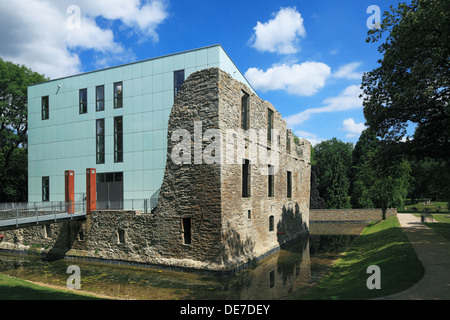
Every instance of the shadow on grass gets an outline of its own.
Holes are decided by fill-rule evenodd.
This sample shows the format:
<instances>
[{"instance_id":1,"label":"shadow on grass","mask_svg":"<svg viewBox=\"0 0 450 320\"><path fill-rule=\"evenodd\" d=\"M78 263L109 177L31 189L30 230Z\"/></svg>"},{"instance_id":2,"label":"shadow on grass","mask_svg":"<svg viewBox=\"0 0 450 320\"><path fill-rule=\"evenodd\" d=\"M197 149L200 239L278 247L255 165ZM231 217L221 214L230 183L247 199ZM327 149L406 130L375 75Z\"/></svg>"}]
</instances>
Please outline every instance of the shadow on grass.
<instances>
[{"instance_id":1,"label":"shadow on grass","mask_svg":"<svg viewBox=\"0 0 450 320\"><path fill-rule=\"evenodd\" d=\"M331 269L330 273L323 278L316 287L312 288L307 294L298 298L303 299L324 300L358 300L378 298L406 290L416 283L423 277L424 269L408 239L401 229L396 216L384 221L370 225L363 232L353 243L347 251L335 264ZM370 290L367 286L367 280L372 275L367 273L368 266L377 265L381 271L381 290Z\"/></svg>"},{"instance_id":2,"label":"shadow on grass","mask_svg":"<svg viewBox=\"0 0 450 320\"><path fill-rule=\"evenodd\" d=\"M86 296L75 294L68 292L60 291L43 287L25 282L18 279L3 277L0 280L0 300L98 300L98 298L90 296Z\"/></svg>"}]
</instances>

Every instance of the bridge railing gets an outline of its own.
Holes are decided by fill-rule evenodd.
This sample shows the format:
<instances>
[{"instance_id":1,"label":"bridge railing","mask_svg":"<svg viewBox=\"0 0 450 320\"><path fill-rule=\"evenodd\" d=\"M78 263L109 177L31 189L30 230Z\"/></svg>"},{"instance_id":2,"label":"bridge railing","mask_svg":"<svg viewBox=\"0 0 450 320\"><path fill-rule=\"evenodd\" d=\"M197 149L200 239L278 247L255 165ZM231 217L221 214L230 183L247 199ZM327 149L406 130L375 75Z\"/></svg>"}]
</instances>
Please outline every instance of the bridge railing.
<instances>
[{"instance_id":1,"label":"bridge railing","mask_svg":"<svg viewBox=\"0 0 450 320\"><path fill-rule=\"evenodd\" d=\"M39 217L48 216L58 216L66 214L86 213L86 205L85 201L80 201L78 202L54 202L32 203L0 203L0 221L7 220L15 220L27 218L34 218L38 219Z\"/></svg>"}]
</instances>

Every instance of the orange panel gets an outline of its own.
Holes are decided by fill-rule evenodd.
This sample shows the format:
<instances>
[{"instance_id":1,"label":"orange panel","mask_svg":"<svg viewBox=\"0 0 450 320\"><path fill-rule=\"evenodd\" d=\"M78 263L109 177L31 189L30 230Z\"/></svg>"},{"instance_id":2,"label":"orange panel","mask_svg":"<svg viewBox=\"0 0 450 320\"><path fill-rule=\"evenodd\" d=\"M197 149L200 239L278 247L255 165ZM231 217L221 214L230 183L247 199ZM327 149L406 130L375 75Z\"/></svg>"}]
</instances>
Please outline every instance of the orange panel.
<instances>
[{"instance_id":1,"label":"orange panel","mask_svg":"<svg viewBox=\"0 0 450 320\"><path fill-rule=\"evenodd\" d=\"M96 169L86 169L86 198L87 210L87 214L91 214L92 211L96 210Z\"/></svg>"},{"instance_id":2,"label":"orange panel","mask_svg":"<svg viewBox=\"0 0 450 320\"><path fill-rule=\"evenodd\" d=\"M75 212L74 207L74 171L66 171L65 174L65 197L66 209L69 214L73 214Z\"/></svg>"}]
</instances>

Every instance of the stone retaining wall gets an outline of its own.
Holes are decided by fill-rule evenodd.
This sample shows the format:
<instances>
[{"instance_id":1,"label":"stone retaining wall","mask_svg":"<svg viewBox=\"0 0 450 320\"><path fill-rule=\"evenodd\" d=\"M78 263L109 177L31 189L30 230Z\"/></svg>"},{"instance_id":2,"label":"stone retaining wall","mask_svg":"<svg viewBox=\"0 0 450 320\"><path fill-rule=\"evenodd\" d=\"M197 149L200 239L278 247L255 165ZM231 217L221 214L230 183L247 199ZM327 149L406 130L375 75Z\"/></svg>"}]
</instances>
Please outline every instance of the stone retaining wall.
<instances>
[{"instance_id":1,"label":"stone retaining wall","mask_svg":"<svg viewBox=\"0 0 450 320\"><path fill-rule=\"evenodd\" d=\"M310 209L310 221L376 221L382 219L382 209L314 209ZM393 216L397 215L397 209L387 209L386 216L387 217Z\"/></svg>"}]
</instances>

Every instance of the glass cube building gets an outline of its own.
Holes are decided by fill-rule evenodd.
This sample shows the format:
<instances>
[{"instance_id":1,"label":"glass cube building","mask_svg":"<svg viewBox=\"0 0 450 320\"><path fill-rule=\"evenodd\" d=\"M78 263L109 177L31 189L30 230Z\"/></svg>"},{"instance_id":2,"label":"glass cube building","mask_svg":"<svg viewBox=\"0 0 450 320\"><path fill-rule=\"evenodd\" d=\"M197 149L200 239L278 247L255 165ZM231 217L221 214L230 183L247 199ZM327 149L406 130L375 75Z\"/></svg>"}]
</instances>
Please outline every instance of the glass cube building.
<instances>
[{"instance_id":1,"label":"glass cube building","mask_svg":"<svg viewBox=\"0 0 450 320\"><path fill-rule=\"evenodd\" d=\"M86 168L95 168L97 172L97 208L140 209L144 199L155 199L163 181L167 152L167 138L168 122L175 96L183 83L190 74L203 69L216 67L228 73L234 78L252 88L221 46L215 45L197 49L49 81L28 87L28 146L29 150L28 169L28 201L32 203L49 202L63 202L65 198L65 171L70 170L75 171L75 201L82 201L86 195Z\"/></svg>"}]
</instances>

